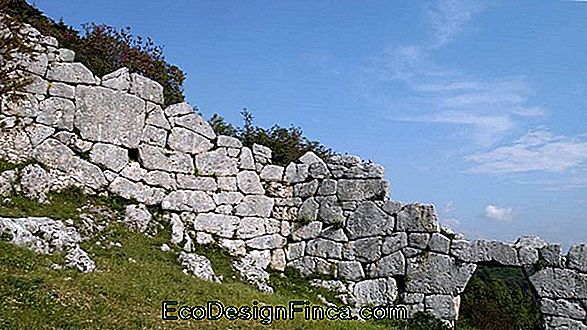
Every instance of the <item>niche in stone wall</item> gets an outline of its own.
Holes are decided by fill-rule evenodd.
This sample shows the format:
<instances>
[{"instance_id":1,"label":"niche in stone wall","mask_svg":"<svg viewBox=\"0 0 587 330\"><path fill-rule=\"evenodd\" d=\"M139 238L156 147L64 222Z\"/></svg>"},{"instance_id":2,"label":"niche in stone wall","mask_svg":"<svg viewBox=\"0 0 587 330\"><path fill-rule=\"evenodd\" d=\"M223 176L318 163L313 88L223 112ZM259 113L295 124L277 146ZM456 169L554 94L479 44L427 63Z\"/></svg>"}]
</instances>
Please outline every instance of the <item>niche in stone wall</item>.
<instances>
[{"instance_id":1,"label":"niche in stone wall","mask_svg":"<svg viewBox=\"0 0 587 330\"><path fill-rule=\"evenodd\" d=\"M457 324L457 329L462 328L467 329L471 328L483 330L487 329L512 330L524 329L525 330L544 329L538 297L533 287L522 268L516 267L497 266L488 264L479 264L475 272L469 281L461 297L461 302Z\"/></svg>"}]
</instances>

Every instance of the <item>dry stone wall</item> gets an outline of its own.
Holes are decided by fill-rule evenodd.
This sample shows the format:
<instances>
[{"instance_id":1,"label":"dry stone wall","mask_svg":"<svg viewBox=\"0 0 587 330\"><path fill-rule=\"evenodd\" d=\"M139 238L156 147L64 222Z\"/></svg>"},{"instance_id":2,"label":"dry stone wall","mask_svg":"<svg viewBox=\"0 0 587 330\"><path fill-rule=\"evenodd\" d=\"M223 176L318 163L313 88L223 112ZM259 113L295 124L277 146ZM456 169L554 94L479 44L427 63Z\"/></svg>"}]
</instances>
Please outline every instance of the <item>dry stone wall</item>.
<instances>
[{"instance_id":1,"label":"dry stone wall","mask_svg":"<svg viewBox=\"0 0 587 330\"><path fill-rule=\"evenodd\" d=\"M337 290L340 298L355 306L405 304L411 316L418 311L427 311L451 324L458 316L460 296L479 263L523 267L539 298L546 325L550 329L587 329L587 245L574 245L564 257L560 245L547 243L536 237L523 237L512 243L493 241L469 241L441 226L432 205L400 203L389 198L390 187L382 167L354 156L336 156L326 162L311 152L285 167L272 165L272 151L264 146L244 147L238 139L216 134L207 122L185 102L163 108L163 88L158 83L123 68L98 78L81 63L74 62L75 53L59 46L55 38L40 35L34 28L26 27L22 31L32 39L41 54L25 66L33 78L22 104L11 103L3 95L0 116L0 158L11 162L37 161L18 172L14 170L0 173L0 195L9 195L15 189L29 197L44 200L49 191L75 186L94 194L118 195L138 203L127 208L127 220L136 230L144 231L151 217L146 206L156 206L164 211L172 229L170 244L180 245L189 254L195 244L215 244L227 250L235 259L235 266L245 278L262 290L270 292L267 269L282 270L292 266L306 276L320 274L332 278L312 283ZM189 264L195 255L182 254L180 262ZM205 262L190 271L197 273L210 267Z\"/></svg>"}]
</instances>

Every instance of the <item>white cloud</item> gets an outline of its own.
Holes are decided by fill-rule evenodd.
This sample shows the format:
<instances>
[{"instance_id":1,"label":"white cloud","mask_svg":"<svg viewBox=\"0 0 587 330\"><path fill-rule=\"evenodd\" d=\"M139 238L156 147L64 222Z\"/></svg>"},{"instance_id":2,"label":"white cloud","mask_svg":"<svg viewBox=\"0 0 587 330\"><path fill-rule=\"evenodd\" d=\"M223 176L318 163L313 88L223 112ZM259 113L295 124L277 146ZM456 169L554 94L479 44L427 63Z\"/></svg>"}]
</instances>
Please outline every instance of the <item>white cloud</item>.
<instances>
[{"instance_id":1,"label":"white cloud","mask_svg":"<svg viewBox=\"0 0 587 330\"><path fill-rule=\"evenodd\" d=\"M501 146L489 151L466 156L465 160L477 163L477 165L469 171L474 173L495 174L493 175L540 171L561 173L581 166L587 159L587 140L565 136L557 136L545 129L538 129L529 131L512 144Z\"/></svg>"},{"instance_id":2,"label":"white cloud","mask_svg":"<svg viewBox=\"0 0 587 330\"><path fill-rule=\"evenodd\" d=\"M449 42L464 29L466 25L472 18L476 14L484 9L484 4L475 1L465 0L441 0L428 7L427 13L430 19L434 35L434 47L442 46Z\"/></svg>"},{"instance_id":3,"label":"white cloud","mask_svg":"<svg viewBox=\"0 0 587 330\"><path fill-rule=\"evenodd\" d=\"M485 217L492 220L501 221L511 221L513 218L513 210L511 207L503 208L490 204L485 207L485 214L484 212Z\"/></svg>"}]
</instances>

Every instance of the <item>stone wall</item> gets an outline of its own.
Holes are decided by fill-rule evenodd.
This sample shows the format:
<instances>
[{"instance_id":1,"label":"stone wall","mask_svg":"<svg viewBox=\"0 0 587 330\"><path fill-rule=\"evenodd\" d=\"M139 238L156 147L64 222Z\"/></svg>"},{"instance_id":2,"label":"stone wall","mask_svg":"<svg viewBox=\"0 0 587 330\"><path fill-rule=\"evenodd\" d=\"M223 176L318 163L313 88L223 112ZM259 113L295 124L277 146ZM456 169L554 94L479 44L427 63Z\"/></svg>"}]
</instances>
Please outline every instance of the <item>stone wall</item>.
<instances>
[{"instance_id":1,"label":"stone wall","mask_svg":"<svg viewBox=\"0 0 587 330\"><path fill-rule=\"evenodd\" d=\"M207 122L185 102L163 108L163 88L158 83L122 68L103 77L97 77L81 63L74 62L75 54L58 46L56 39L40 35L34 28L26 27L22 31L32 39L42 54L25 66L34 79L22 104L13 104L2 95L0 117L0 159L15 162L34 161L39 164L0 173L0 195L8 195L15 189L32 198L43 200L49 191L75 186L93 194L116 195L136 201L137 205L127 208L128 219L151 219L146 206L156 206L164 211L172 229L171 242L190 252L195 244L214 244L225 248L235 259L235 266L245 278L262 290L269 292L267 268L283 271L289 265L307 276L318 273L332 278L312 283L337 289L341 299L355 305L406 304L410 314L426 310L450 323L457 318L460 296L479 263L523 267L539 298L547 329L587 329L587 245L574 245L566 256L562 255L560 245L548 244L536 237L523 237L512 243L493 241L468 241L440 225L432 205L405 204L389 199L389 186L382 167L354 156L336 156L326 162L311 152L285 167L272 165L272 151L264 146L244 147L238 139L216 134ZM145 230L146 223L134 221L138 231Z\"/></svg>"}]
</instances>

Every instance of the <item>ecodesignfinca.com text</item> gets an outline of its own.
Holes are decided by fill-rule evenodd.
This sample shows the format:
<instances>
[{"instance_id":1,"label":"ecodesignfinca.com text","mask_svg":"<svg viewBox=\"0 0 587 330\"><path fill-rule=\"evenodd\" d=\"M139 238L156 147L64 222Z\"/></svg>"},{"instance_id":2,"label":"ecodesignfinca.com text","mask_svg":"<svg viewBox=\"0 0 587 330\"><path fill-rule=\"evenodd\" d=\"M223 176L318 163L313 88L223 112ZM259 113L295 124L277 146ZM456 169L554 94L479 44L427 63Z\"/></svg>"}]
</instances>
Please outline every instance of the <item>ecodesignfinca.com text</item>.
<instances>
[{"instance_id":1,"label":"ecodesignfinca.com text","mask_svg":"<svg viewBox=\"0 0 587 330\"><path fill-rule=\"evenodd\" d=\"M355 314L350 306L328 306L312 305L310 301L300 300L289 301L288 305L262 305L257 301L253 301L250 306L226 306L219 301L214 300L208 301L205 306L199 305L194 306L180 305L178 301L162 301L162 319L166 321L184 321L219 320L223 318L232 321L238 320L251 321L256 321L264 325L269 325L278 320L289 320L300 319L308 321L325 320L333 321L338 320L398 320L407 319L408 313L407 307L402 305L384 306L366 306L360 307Z\"/></svg>"}]
</instances>

